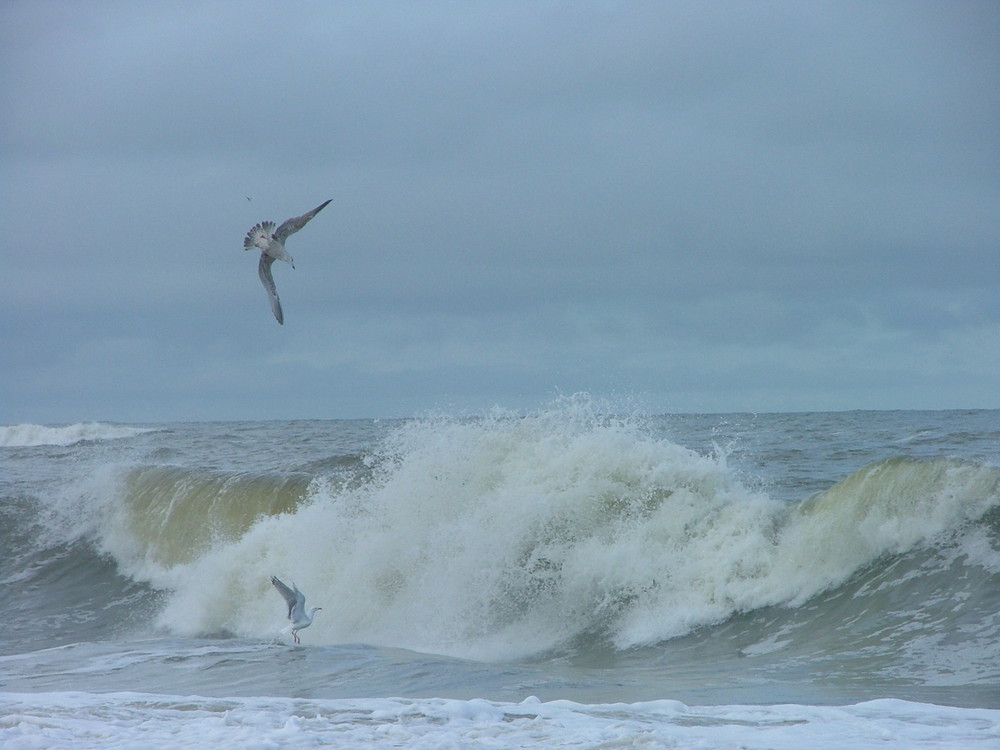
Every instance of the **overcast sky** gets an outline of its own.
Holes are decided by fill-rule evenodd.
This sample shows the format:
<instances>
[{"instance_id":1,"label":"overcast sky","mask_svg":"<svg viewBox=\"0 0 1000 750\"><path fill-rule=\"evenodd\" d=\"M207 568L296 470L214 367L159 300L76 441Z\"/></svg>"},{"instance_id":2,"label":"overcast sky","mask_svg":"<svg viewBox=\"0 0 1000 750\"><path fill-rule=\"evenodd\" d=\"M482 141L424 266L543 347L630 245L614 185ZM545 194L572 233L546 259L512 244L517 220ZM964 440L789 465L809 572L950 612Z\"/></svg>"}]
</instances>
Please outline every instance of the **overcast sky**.
<instances>
[{"instance_id":1,"label":"overcast sky","mask_svg":"<svg viewBox=\"0 0 1000 750\"><path fill-rule=\"evenodd\" d=\"M0 220L4 228L0 306L0 423L412 416L430 411L531 410L569 392L585 391L657 412L1000 408L1000 2L554 2L258 2L245 0L83 3L12 0L0 4ZM258 255L242 250L243 235L256 221L300 215L328 198L332 203L287 244L297 264L273 267L286 319L278 326L257 275Z\"/></svg>"}]
</instances>

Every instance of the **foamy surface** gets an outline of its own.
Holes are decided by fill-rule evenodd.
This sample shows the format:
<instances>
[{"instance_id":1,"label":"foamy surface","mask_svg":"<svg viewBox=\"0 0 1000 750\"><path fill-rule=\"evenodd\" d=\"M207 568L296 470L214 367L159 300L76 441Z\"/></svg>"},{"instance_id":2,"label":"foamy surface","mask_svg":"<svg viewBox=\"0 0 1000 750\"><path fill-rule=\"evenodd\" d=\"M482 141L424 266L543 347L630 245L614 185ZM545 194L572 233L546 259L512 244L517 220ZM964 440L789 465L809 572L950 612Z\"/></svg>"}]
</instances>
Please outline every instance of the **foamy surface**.
<instances>
[{"instance_id":1,"label":"foamy surface","mask_svg":"<svg viewBox=\"0 0 1000 750\"><path fill-rule=\"evenodd\" d=\"M0 726L6 750L37 748L174 748L178 747L303 748L353 748L364 747L449 748L470 747L565 748L694 747L706 749L839 750L928 747L959 750L996 747L1000 736L1000 710L950 708L895 700L879 700L849 706L753 705L696 707L669 700L630 704L585 705L566 701L541 702L532 697L515 704L482 700L406 699L322 700L268 698L226 699L126 693L107 694L53 693L33 695L0 694Z\"/></svg>"}]
</instances>

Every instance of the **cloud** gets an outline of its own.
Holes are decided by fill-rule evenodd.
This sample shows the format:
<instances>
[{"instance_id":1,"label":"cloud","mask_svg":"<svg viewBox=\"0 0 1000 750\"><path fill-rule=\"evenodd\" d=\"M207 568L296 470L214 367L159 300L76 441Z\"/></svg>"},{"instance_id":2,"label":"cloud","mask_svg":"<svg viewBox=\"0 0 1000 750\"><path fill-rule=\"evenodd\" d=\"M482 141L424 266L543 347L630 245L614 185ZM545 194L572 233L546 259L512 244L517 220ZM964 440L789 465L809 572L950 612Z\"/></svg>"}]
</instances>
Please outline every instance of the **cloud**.
<instances>
[{"instance_id":1,"label":"cloud","mask_svg":"<svg viewBox=\"0 0 1000 750\"><path fill-rule=\"evenodd\" d=\"M663 408L686 410L998 406L987 380L995 370L1000 270L996 262L1000 159L994 128L1000 114L1000 13L991 3L818 3L740 4L583 2L423 5L392 3L231 3L75 5L13 2L0 9L0 146L6 154L0 213L9 240L0 317L10 364L0 378L10 398L0 420L118 419L403 414L453 401L484 408L550 398L553 389L641 392ZM294 216L329 197L332 206L288 243L298 266L274 269L288 324L275 326L241 236L256 221ZM103 367L132 385L121 389Z\"/></svg>"}]
</instances>

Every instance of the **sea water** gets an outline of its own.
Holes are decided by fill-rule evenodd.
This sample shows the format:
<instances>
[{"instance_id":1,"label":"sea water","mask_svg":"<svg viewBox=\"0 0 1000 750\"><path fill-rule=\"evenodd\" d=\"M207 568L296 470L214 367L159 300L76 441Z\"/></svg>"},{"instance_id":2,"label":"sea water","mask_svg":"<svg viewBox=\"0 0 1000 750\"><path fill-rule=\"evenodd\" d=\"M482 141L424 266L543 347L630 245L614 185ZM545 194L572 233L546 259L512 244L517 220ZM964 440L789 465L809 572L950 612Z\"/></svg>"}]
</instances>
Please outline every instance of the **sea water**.
<instances>
[{"instance_id":1,"label":"sea water","mask_svg":"<svg viewBox=\"0 0 1000 750\"><path fill-rule=\"evenodd\" d=\"M3 748L232 746L237 747L673 747L1000 747L1000 411L689 415L630 415L580 395L535 412L377 420L163 424L14 425L0 428L0 739ZM269 576L296 583L320 610L296 647L283 634L285 607Z\"/></svg>"}]
</instances>

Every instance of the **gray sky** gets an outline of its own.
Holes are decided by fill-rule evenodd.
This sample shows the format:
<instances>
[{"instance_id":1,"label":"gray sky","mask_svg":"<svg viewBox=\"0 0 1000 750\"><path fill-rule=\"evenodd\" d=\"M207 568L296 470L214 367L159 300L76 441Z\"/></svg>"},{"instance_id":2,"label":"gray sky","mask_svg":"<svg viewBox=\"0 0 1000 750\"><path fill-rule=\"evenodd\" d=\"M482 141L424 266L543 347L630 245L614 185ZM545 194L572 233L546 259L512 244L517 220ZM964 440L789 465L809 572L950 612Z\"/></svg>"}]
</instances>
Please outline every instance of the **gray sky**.
<instances>
[{"instance_id":1,"label":"gray sky","mask_svg":"<svg viewBox=\"0 0 1000 750\"><path fill-rule=\"evenodd\" d=\"M0 215L5 231L0 322L0 423L366 417L535 408L562 394L584 391L653 412L1000 407L1000 4L993 2L370 2L58 2L11 0L0 5ZM243 236L255 222L302 214L329 197L333 202L287 244L297 266L274 264L286 325L275 322Z\"/></svg>"}]
</instances>

